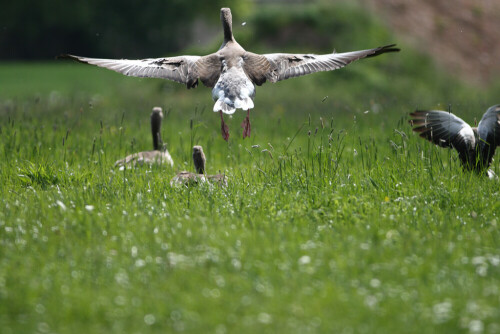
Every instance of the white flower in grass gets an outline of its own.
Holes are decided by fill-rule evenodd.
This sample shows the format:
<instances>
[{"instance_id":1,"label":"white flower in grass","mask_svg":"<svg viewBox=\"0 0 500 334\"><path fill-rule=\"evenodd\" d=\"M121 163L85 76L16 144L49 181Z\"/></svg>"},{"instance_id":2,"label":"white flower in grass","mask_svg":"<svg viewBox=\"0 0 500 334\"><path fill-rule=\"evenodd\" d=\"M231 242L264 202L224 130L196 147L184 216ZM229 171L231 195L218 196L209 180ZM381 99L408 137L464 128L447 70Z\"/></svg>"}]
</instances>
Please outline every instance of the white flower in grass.
<instances>
[{"instance_id":1,"label":"white flower in grass","mask_svg":"<svg viewBox=\"0 0 500 334\"><path fill-rule=\"evenodd\" d=\"M484 330L484 325L482 321L480 320L471 320L469 324L468 325L470 333L482 333Z\"/></svg>"},{"instance_id":2,"label":"white flower in grass","mask_svg":"<svg viewBox=\"0 0 500 334\"><path fill-rule=\"evenodd\" d=\"M447 322L452 316L452 303L448 301L443 302L435 304L433 307L434 323L438 324L441 323Z\"/></svg>"},{"instance_id":3,"label":"white flower in grass","mask_svg":"<svg viewBox=\"0 0 500 334\"><path fill-rule=\"evenodd\" d=\"M144 317L144 322L148 325L150 326L154 324L156 320L154 315L152 314L146 314Z\"/></svg>"},{"instance_id":4,"label":"white flower in grass","mask_svg":"<svg viewBox=\"0 0 500 334\"><path fill-rule=\"evenodd\" d=\"M268 324L272 323L272 316L270 314L262 312L262 313L259 314L257 318L260 323L264 324Z\"/></svg>"},{"instance_id":5,"label":"white flower in grass","mask_svg":"<svg viewBox=\"0 0 500 334\"><path fill-rule=\"evenodd\" d=\"M298 261L299 265L305 265L310 263L311 262L311 258L309 256L305 255L301 257L300 257Z\"/></svg>"},{"instance_id":6,"label":"white flower in grass","mask_svg":"<svg viewBox=\"0 0 500 334\"><path fill-rule=\"evenodd\" d=\"M377 278L374 278L370 280L370 285L372 288L376 288L380 287L381 283Z\"/></svg>"}]
</instances>

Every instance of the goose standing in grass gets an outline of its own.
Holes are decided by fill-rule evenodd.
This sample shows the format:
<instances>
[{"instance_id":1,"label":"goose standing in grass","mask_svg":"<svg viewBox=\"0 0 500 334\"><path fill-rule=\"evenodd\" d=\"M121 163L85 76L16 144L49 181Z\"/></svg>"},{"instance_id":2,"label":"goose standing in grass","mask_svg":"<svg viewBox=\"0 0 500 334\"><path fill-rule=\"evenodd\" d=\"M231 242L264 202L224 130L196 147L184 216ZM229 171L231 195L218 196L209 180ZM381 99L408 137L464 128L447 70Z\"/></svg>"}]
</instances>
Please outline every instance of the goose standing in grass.
<instances>
[{"instance_id":1,"label":"goose standing in grass","mask_svg":"<svg viewBox=\"0 0 500 334\"><path fill-rule=\"evenodd\" d=\"M455 148L458 152L460 160L464 169L481 173L490 166L495 153L496 147L500 145L500 105L494 105L487 110L483 116L477 127L472 127L461 119L450 112L435 110L418 110L410 114L410 123L414 126L413 131L420 133L420 137L424 138L441 147L446 147ZM487 172L488 177L492 178L496 178L495 174L490 168Z\"/></svg>"},{"instance_id":2,"label":"goose standing in grass","mask_svg":"<svg viewBox=\"0 0 500 334\"><path fill-rule=\"evenodd\" d=\"M163 117L162 108L158 107L154 107L151 116L151 127L153 142L153 146L154 150L135 153L128 156L115 162L115 167L121 167L127 165L133 166L147 164L165 164L173 167L174 162L162 141L161 136L161 126Z\"/></svg>"},{"instance_id":3,"label":"goose standing in grass","mask_svg":"<svg viewBox=\"0 0 500 334\"><path fill-rule=\"evenodd\" d=\"M242 124L243 130L243 138L250 136L251 130L249 115L250 109L254 108L255 85L259 86L268 81L273 83L283 80L322 71L331 71L341 68L358 59L377 56L384 53L400 51L394 44L365 50L342 53L334 53L324 55L275 53L261 55L249 52L242 48L234 38L232 30L232 16L229 8L222 8L220 14L224 33L224 39L220 48L217 52L204 56L178 56L152 59L134 60L97 59L70 55L61 55L60 58L69 58L77 61L110 69L129 76L160 78L175 81L186 85L188 89L197 87L199 79L206 86L212 88L212 97L215 103L212 111L220 113L222 138L227 141L229 137L229 130L223 119L223 114L233 114L236 109L246 110L247 114Z\"/></svg>"},{"instance_id":4,"label":"goose standing in grass","mask_svg":"<svg viewBox=\"0 0 500 334\"><path fill-rule=\"evenodd\" d=\"M177 174L170 182L171 186L178 185L187 185L208 182L219 185L224 187L227 186L227 178L225 174L207 175L205 174L206 158L202 146L193 146L193 160L196 172L196 173L189 172L183 171Z\"/></svg>"}]
</instances>

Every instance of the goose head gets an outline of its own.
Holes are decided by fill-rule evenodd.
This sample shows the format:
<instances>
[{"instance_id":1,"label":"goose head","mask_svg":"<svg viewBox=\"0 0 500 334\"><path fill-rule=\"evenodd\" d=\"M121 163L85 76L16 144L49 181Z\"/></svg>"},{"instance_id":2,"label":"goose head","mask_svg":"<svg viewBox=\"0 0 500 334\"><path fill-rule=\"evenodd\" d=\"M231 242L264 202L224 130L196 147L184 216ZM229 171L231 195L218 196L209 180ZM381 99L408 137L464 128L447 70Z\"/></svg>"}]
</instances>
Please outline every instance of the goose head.
<instances>
[{"instance_id":1,"label":"goose head","mask_svg":"<svg viewBox=\"0 0 500 334\"><path fill-rule=\"evenodd\" d=\"M205 166L206 160L203 150L202 146L194 146L193 149L193 160L196 171L199 174L204 174L205 170Z\"/></svg>"},{"instance_id":2,"label":"goose head","mask_svg":"<svg viewBox=\"0 0 500 334\"><path fill-rule=\"evenodd\" d=\"M220 16L224 32L224 41L223 45L230 41L233 41L234 39L232 31L232 16L230 8L221 8L221 12Z\"/></svg>"},{"instance_id":3,"label":"goose head","mask_svg":"<svg viewBox=\"0 0 500 334\"><path fill-rule=\"evenodd\" d=\"M151 117L151 127L153 140L153 144L154 150L162 150L163 148L163 143L161 137L161 126L163 117L162 108L160 107L154 107L150 117Z\"/></svg>"}]
</instances>

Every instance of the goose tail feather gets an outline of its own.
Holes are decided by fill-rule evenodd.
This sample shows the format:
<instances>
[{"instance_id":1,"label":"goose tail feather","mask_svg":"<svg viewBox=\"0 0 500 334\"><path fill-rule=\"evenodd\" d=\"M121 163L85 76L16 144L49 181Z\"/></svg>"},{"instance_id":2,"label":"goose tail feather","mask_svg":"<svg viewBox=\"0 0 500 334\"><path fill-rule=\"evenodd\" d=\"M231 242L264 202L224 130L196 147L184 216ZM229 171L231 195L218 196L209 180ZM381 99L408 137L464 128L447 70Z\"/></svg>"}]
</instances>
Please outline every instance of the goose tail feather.
<instances>
[{"instance_id":1,"label":"goose tail feather","mask_svg":"<svg viewBox=\"0 0 500 334\"><path fill-rule=\"evenodd\" d=\"M221 111L226 114L232 114L235 112L236 108L234 107L232 107L221 100L219 100L221 99L217 100L214 106L213 111L216 112Z\"/></svg>"}]
</instances>

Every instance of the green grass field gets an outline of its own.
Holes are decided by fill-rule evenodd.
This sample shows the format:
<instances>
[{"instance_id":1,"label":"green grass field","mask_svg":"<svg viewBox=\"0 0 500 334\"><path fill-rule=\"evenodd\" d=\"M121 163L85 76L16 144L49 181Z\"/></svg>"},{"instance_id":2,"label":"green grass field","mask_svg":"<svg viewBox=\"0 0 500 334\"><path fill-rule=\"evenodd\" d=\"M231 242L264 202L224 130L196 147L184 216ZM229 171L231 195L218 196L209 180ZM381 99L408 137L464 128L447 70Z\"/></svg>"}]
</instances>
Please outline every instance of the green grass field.
<instances>
[{"instance_id":1,"label":"green grass field","mask_svg":"<svg viewBox=\"0 0 500 334\"><path fill-rule=\"evenodd\" d=\"M22 333L500 333L500 183L461 171L456 152L438 148L412 134L406 115L416 108L448 108L469 122L479 119L488 106L499 103L491 91L468 87L434 71L431 61L408 51L359 62L337 72L266 85L257 89L256 108L251 112L252 138L241 140L242 111L227 120L232 136L228 144L221 139L218 115L213 113L209 88L190 90L157 80L134 79L85 65L64 63L28 64L0 63L0 333ZM175 162L174 169L162 165L117 171L113 162L132 152L152 149L148 117L153 106L159 105L167 111L161 133ZM169 181L180 169L192 170L191 147L202 144L208 159L207 173L225 172L230 182L226 189L204 185L188 188L170 188ZM498 153L492 167L499 175Z\"/></svg>"}]
</instances>

